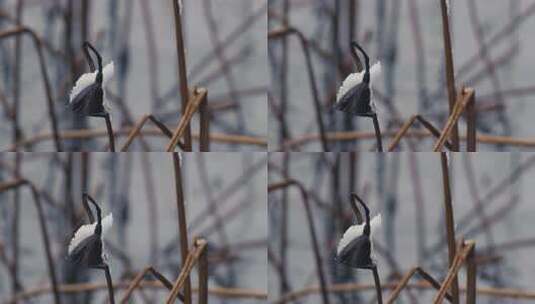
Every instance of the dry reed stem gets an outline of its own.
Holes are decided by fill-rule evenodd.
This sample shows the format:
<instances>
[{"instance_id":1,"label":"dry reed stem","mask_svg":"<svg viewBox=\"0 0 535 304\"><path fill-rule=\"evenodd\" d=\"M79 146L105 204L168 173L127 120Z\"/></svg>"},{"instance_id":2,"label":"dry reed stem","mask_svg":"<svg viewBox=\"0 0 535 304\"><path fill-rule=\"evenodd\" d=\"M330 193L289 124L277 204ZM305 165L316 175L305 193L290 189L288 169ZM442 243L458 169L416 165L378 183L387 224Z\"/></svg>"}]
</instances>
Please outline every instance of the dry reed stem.
<instances>
[{"instance_id":1,"label":"dry reed stem","mask_svg":"<svg viewBox=\"0 0 535 304\"><path fill-rule=\"evenodd\" d=\"M207 90L203 88L195 89L191 102L190 100L187 105L175 130L172 137L167 146L166 149L167 152L173 152L179 140L183 135L188 130L191 119L193 115L198 108L201 103L206 100ZM188 149L191 150L191 141ZM184 143L187 149L189 145L185 143Z\"/></svg>"},{"instance_id":2,"label":"dry reed stem","mask_svg":"<svg viewBox=\"0 0 535 304\"><path fill-rule=\"evenodd\" d=\"M467 106L468 103L473 103L475 99L472 97L475 93L472 88L466 88L461 91L458 98L454 108L445 125L441 133L441 135L435 144L433 148L433 152L439 152L444 144L446 140L455 129L458 120ZM453 147L455 147L453 144L452 142ZM453 151L459 151L458 150Z\"/></svg>"},{"instance_id":3,"label":"dry reed stem","mask_svg":"<svg viewBox=\"0 0 535 304\"><path fill-rule=\"evenodd\" d=\"M454 262L456 253L454 216L453 211L450 181L448 163L447 156L445 152L440 153L441 160L442 176L444 196L444 206L447 242L448 244L449 264L451 268ZM451 286L452 302L453 304L459 303L458 283L456 275L453 278L453 285Z\"/></svg>"},{"instance_id":4,"label":"dry reed stem","mask_svg":"<svg viewBox=\"0 0 535 304\"><path fill-rule=\"evenodd\" d=\"M477 112L475 102L475 91L470 98L472 99L468 101L465 112L466 112L466 123L467 121L466 132L467 132L466 137L467 145L466 150L469 152L477 152L477 135L476 126Z\"/></svg>"},{"instance_id":5,"label":"dry reed stem","mask_svg":"<svg viewBox=\"0 0 535 304\"><path fill-rule=\"evenodd\" d=\"M265 138L252 136L217 133L213 132L209 134L211 141L230 144L240 144L257 146L262 147L267 147L268 144ZM63 139L90 139L98 137L104 137L108 135L106 129L79 129L77 130L64 130L58 136ZM41 133L29 138L28 138L8 147L5 151L15 151L20 146L32 145L53 139L53 134L49 133ZM144 136L165 136L160 129L149 129L139 132ZM115 131L115 137L128 136L132 131L133 127L127 127ZM200 139L200 134L192 134L193 139ZM535 142L533 142L532 146L535 146ZM180 142L178 146L183 146ZM531 143L527 143L531 146Z\"/></svg>"},{"instance_id":6,"label":"dry reed stem","mask_svg":"<svg viewBox=\"0 0 535 304\"><path fill-rule=\"evenodd\" d=\"M198 261L201 255L206 249L207 244L205 240L200 240L194 244L194 247L188 255L184 262L180 273L166 299L166 304L174 303L180 289L188 282L190 277L190 273L194 266ZM185 304L187 299L185 294Z\"/></svg>"},{"instance_id":7,"label":"dry reed stem","mask_svg":"<svg viewBox=\"0 0 535 304\"><path fill-rule=\"evenodd\" d=\"M199 142L199 150L202 152L206 152L210 151L210 111L208 105L207 99L207 95L204 95L199 106L200 127Z\"/></svg>"},{"instance_id":8,"label":"dry reed stem","mask_svg":"<svg viewBox=\"0 0 535 304\"><path fill-rule=\"evenodd\" d=\"M480 287L475 292L480 295L505 299L530 300L535 300L535 292L509 288ZM327 286L328 293L344 293L375 290L374 284L348 283L344 283L342 284L335 284ZM309 286L299 290L286 294L281 298L272 302L274 304L281 304L300 300L306 297L320 292L320 286ZM406 288L422 290L426 290L434 287L426 281L420 281L412 284L407 284ZM394 289L399 285L400 281L393 281L382 285L383 290L386 289ZM462 292L467 292L463 286L460 290Z\"/></svg>"},{"instance_id":9,"label":"dry reed stem","mask_svg":"<svg viewBox=\"0 0 535 304\"><path fill-rule=\"evenodd\" d=\"M449 106L450 116L453 114L456 102L456 98L455 79L453 58L451 38L450 34L449 17L447 0L440 0L442 20L443 32L444 45L447 86ZM459 151L459 139L458 126L456 121L452 127L451 139L453 151Z\"/></svg>"},{"instance_id":10,"label":"dry reed stem","mask_svg":"<svg viewBox=\"0 0 535 304\"><path fill-rule=\"evenodd\" d=\"M181 162L180 157L176 151L173 155L173 160L175 180L176 199L178 216L179 240L179 245L181 253L182 267L184 268L187 261L188 253L188 235L186 217L186 213L184 203L184 194L182 182ZM184 278L184 303L189 304L191 303L191 286L189 276ZM174 294L173 299L174 300L178 293L178 289L170 294Z\"/></svg>"},{"instance_id":11,"label":"dry reed stem","mask_svg":"<svg viewBox=\"0 0 535 304\"><path fill-rule=\"evenodd\" d=\"M35 186L29 181L21 178L13 181L0 183L0 193L11 189L15 189L23 186L27 186L30 188L32 195L37 211L41 234L45 251L46 257L50 280L52 285L52 289L54 298L54 303L58 304L62 303L59 294L57 281L53 259L50 247L50 244L47 227L42 206L41 203L39 194Z\"/></svg>"},{"instance_id":12,"label":"dry reed stem","mask_svg":"<svg viewBox=\"0 0 535 304\"><path fill-rule=\"evenodd\" d=\"M181 105L181 111L183 114L187 110L189 101L189 91L188 87L186 62L185 53L185 49L183 37L182 26L182 18L178 1L176 0L171 0L173 8L175 27L176 48L178 60L178 68L180 85ZM191 151L191 130L188 122L185 127L184 143L187 151ZM177 138L172 146L176 146Z\"/></svg>"},{"instance_id":13,"label":"dry reed stem","mask_svg":"<svg viewBox=\"0 0 535 304\"><path fill-rule=\"evenodd\" d=\"M151 273L156 279L162 283L164 287L171 291L173 285L165 276L156 270L152 266L148 266L142 271L138 273L135 277L130 283L122 298L120 303L124 304L128 303L129 298L136 288L140 286L140 284L147 273ZM178 294L178 298L183 302L183 296L180 294Z\"/></svg>"},{"instance_id":14,"label":"dry reed stem","mask_svg":"<svg viewBox=\"0 0 535 304\"><path fill-rule=\"evenodd\" d=\"M483 134L479 133L476 137L477 142L481 144L507 145L515 147L531 148L535 147L535 139L526 139L495 135ZM329 141L342 141L365 140L375 139L375 135L374 132L360 131L340 131L338 132L330 132L326 133L326 139ZM278 148L276 151L295 149L321 138L319 134L310 133L299 137L287 140L282 147ZM434 135L426 131L414 130L416 131L407 131L405 135L407 137L420 139L424 139ZM382 133L382 137L394 137L398 132L388 130ZM460 140L466 140L466 136L460 136ZM446 147L446 142L444 144Z\"/></svg>"},{"instance_id":15,"label":"dry reed stem","mask_svg":"<svg viewBox=\"0 0 535 304\"><path fill-rule=\"evenodd\" d=\"M48 76L46 68L46 64L44 54L43 56L41 41L38 37L34 31L27 27L19 26L12 29L0 32L0 40L13 36L17 36L25 34L29 34L31 37L36 49L38 57L41 74L45 90L47 101L48 112L51 123L52 131L55 147L58 152L63 150L61 141L59 136L59 132L57 120L56 115L54 109L54 103L52 95L52 90Z\"/></svg>"},{"instance_id":16,"label":"dry reed stem","mask_svg":"<svg viewBox=\"0 0 535 304\"><path fill-rule=\"evenodd\" d=\"M450 266L449 271L439 291L435 296L433 300L433 304L442 303L448 289L454 286L457 276L458 271L459 271L467 257L473 251L475 246L475 242L471 241L467 241L463 243L460 250L459 250Z\"/></svg>"},{"instance_id":17,"label":"dry reed stem","mask_svg":"<svg viewBox=\"0 0 535 304\"><path fill-rule=\"evenodd\" d=\"M320 133L320 137L323 151L329 151L328 146L325 129L323 121L321 107L321 103L319 97L318 88L317 90L315 75L312 63L309 49L308 45L308 41L302 33L298 29L291 27L275 30L268 32L268 39L276 39L284 37L287 35L294 34L298 37L305 57L307 70L315 108L316 118L318 124L318 128Z\"/></svg>"},{"instance_id":18,"label":"dry reed stem","mask_svg":"<svg viewBox=\"0 0 535 304\"><path fill-rule=\"evenodd\" d=\"M223 298L236 299L240 298L243 299L267 300L267 292L252 289L213 287L208 290L209 294ZM92 292L108 288L105 283L77 283L75 284L66 284L58 285L59 293L66 294L74 294L84 292ZM10 299L6 302L11 303L18 301L28 300L32 298L41 296L51 292L52 288L49 286L42 286L26 290L17 294L15 298ZM139 288L146 289L169 289L160 281L154 281L142 280L139 284ZM113 286L115 290L128 288L132 285L132 281L115 282ZM193 288L192 291L198 291L198 288Z\"/></svg>"},{"instance_id":19,"label":"dry reed stem","mask_svg":"<svg viewBox=\"0 0 535 304\"><path fill-rule=\"evenodd\" d=\"M208 267L207 250L202 250L198 263L198 276L199 280L198 297L198 304L208 304ZM200 238L195 240L195 244L199 244L203 243L206 244L205 240Z\"/></svg>"},{"instance_id":20,"label":"dry reed stem","mask_svg":"<svg viewBox=\"0 0 535 304\"><path fill-rule=\"evenodd\" d=\"M467 275L466 282L467 286L466 303L469 304L476 304L477 286L477 262L475 256L475 242L474 247L469 253L466 260L467 267L466 272L467 270Z\"/></svg>"},{"instance_id":21,"label":"dry reed stem","mask_svg":"<svg viewBox=\"0 0 535 304\"><path fill-rule=\"evenodd\" d=\"M416 114L410 117L402 126L395 135L394 138L389 146L387 151L390 152L394 150L397 146L402 138L407 132L412 125L413 125L416 120L420 122L431 134L437 138L441 137L440 136L440 131L427 120L423 116ZM451 144L447 141L443 144L450 150L452 150Z\"/></svg>"},{"instance_id":22,"label":"dry reed stem","mask_svg":"<svg viewBox=\"0 0 535 304\"><path fill-rule=\"evenodd\" d=\"M297 181L289 179L281 182L268 185L268 192L276 191L277 190L286 188L293 185L299 189L305 209L307 220L308 225L308 229L310 233L316 265L316 269L320 283L320 286L322 298L324 304L329 303L329 299L328 294L326 288L327 284L322 266L322 260L321 256L317 237L315 229L314 221L310 205L307 192L303 185Z\"/></svg>"},{"instance_id":23,"label":"dry reed stem","mask_svg":"<svg viewBox=\"0 0 535 304\"><path fill-rule=\"evenodd\" d=\"M440 290L441 285L428 273L419 267L414 267L405 274L400 280L398 284L394 289L387 300L387 304L393 304L400 294L402 290L406 287L410 279L416 274L418 274L434 288ZM445 296L448 301L452 302L451 296L448 292Z\"/></svg>"},{"instance_id":24,"label":"dry reed stem","mask_svg":"<svg viewBox=\"0 0 535 304\"><path fill-rule=\"evenodd\" d=\"M135 138L137 136L141 135L141 130L145 124L149 120L154 123L161 132L166 136L170 138L172 137L172 131L168 128L155 117L151 114L145 114L134 126L128 135L127 138L120 151L123 152L127 151L128 148ZM177 143L183 148L184 147L181 142Z\"/></svg>"}]
</instances>

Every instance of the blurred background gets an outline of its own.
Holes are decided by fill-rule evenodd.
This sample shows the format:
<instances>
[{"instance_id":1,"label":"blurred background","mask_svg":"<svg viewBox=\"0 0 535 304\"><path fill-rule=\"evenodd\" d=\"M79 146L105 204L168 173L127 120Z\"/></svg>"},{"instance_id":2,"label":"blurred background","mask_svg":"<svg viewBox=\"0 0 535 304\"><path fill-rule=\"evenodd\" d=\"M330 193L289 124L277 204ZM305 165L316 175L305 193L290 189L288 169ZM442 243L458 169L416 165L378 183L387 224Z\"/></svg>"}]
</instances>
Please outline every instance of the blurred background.
<instances>
[{"instance_id":1,"label":"blurred background","mask_svg":"<svg viewBox=\"0 0 535 304\"><path fill-rule=\"evenodd\" d=\"M105 64L113 59L115 66L115 80L106 88L112 109L112 122L115 131L121 134L120 143L126 130L139 120L142 115L151 113L171 129L175 128L180 118L180 97L178 87L177 56L172 1L116 1L0 0L0 32L14 28L18 21L33 30L43 42L47 73L50 80L55 109L61 131L80 129L104 130L103 119L93 118L78 120L66 107L69 93L79 75L89 70L81 52L83 40L88 40L99 50ZM247 136L264 143L267 135L267 114L266 93L269 80L266 62L266 43L267 0L199 1L183 1L183 29L186 48L186 63L189 87L200 86L208 88L208 101L211 114L212 151L266 150L266 144L239 144L217 139L226 136ZM24 150L52 151L54 147L52 140L40 140L35 136L50 133L50 122L37 54L30 36L23 36L18 53L14 37L0 39L0 115L4 118L0 124L0 149L7 151L15 141L32 140L33 145L24 146ZM102 151L107 137L85 137L81 140L65 140L65 150ZM168 140L162 136L145 136L151 150L163 151ZM194 134L198 134L198 115L194 115L191 126ZM130 150L141 150L138 141ZM154 126L149 123L146 128L155 130ZM15 129L20 129L16 136Z\"/></svg>"},{"instance_id":2,"label":"blurred background","mask_svg":"<svg viewBox=\"0 0 535 304\"><path fill-rule=\"evenodd\" d=\"M0 184L14 180L16 164L20 166L19 176L30 180L38 190L50 239L50 246L59 284L76 283L105 284L104 274L98 270L75 269L68 267L65 259L69 242L77 228L88 221L82 205L82 189L86 189L100 205L104 214L113 212L114 224L105 241L114 283L127 282L147 266L152 266L174 282L180 271L182 258L178 246L177 206L172 154L158 153L91 153L87 154L45 153L20 154L17 162L15 154L0 154ZM182 172L188 233L190 244L195 236L204 236L208 241L209 289L239 288L262 294L267 294L267 228L265 183L267 178L266 155L254 153L183 153ZM42 238L36 210L30 190L24 187L17 191L11 190L0 193L0 303L7 303L14 293L31 292L50 285ZM63 303L103 303L107 298L106 290L100 288L98 292L63 294ZM163 288L136 290L131 298L134 303L162 303L169 292ZM224 298L210 293L210 303L257 303L262 301L251 297ZM52 303L51 291L36 294L18 303ZM121 299L125 287L115 289L116 300ZM192 286L197 287L197 272L194 267ZM16 290L14 277L20 285ZM154 280L149 274L144 280Z\"/></svg>"},{"instance_id":3,"label":"blurred background","mask_svg":"<svg viewBox=\"0 0 535 304\"><path fill-rule=\"evenodd\" d=\"M294 303L283 301L290 294L296 295L295 303L322 303L318 287L320 283L311 240L311 230L300 192L297 187L281 188L274 190L274 186L292 178L302 185L311 207L314 229L317 236L322 267L327 285L340 291L330 293L331 303L376 303L372 273L367 270L357 270L335 263L334 258L337 244L345 230L356 222L348 200L351 192L356 192L369 206L372 217L381 212L383 222L382 229L375 233L375 251L381 282L385 286L396 281L414 266L420 266L441 283L445 277L448 269L448 249L445 237L444 202L440 154L436 153L270 153L268 178L271 190L268 195L269 231L269 266L268 273L269 299L276 303ZM478 303L532 303L534 296L535 265L532 258L535 253L535 233L532 228L535 211L531 182L535 177L535 156L528 153L458 153L449 155L449 162L456 237L476 240ZM430 303L437 290L428 288L403 290L397 303ZM511 295L519 294L516 288L532 295L530 301L489 295L483 291L507 290L512 288ZM345 283L365 286L359 291L341 286ZM459 278L460 285L465 287L466 273L462 267ZM382 292L384 301L392 291L391 287ZM411 283L419 282L422 278L417 275L411 279Z\"/></svg>"},{"instance_id":4,"label":"blurred background","mask_svg":"<svg viewBox=\"0 0 535 304\"><path fill-rule=\"evenodd\" d=\"M373 126L370 119L345 116L342 112L332 110L337 90L347 75L357 71L350 55L349 42L356 39L370 55L371 64L381 60L384 73L373 84L374 96L383 133L393 133L413 114L421 114L441 130L446 121L448 104L446 91L444 49L440 1L417 0L401 1L378 0L374 1L272 0L270 4L268 28L270 32L289 26L295 28L305 36L311 56L323 121L327 132L344 131L362 131L370 134L367 140L346 139L330 142L330 151L374 150ZM528 139L530 145L494 144L487 142L478 146L480 150L506 150L533 149L534 135L531 120L534 109L531 99L535 93L532 72L535 66L535 57L532 50L535 27L535 3L530 0L472 0L464 1L450 0L450 25L453 44L453 57L457 90L464 85L473 87L476 93L477 131L481 135ZM269 55L272 83L270 93L269 142L270 150L321 151L318 124L304 54L298 39L294 36L269 40ZM427 138L415 140L410 148L402 141L401 150L430 151L434 140ZM464 134L465 120L460 118L460 134ZM417 122L416 130L424 130Z\"/></svg>"}]
</instances>

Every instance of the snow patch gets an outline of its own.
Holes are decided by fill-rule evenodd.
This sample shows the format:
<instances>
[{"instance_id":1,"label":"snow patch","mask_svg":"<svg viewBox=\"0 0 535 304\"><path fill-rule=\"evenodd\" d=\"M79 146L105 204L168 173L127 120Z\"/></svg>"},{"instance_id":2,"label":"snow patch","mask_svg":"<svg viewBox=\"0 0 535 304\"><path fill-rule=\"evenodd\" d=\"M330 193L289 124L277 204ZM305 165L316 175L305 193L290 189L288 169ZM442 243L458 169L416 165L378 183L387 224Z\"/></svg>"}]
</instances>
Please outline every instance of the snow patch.
<instances>
[{"instance_id":1,"label":"snow patch","mask_svg":"<svg viewBox=\"0 0 535 304\"><path fill-rule=\"evenodd\" d=\"M93 234L97 223L83 225L75 232L74 236L71 240L68 249L68 254L71 254L72 250L77 246L84 240L89 237ZM113 224L113 216L111 213L105 217L102 221L102 239Z\"/></svg>"},{"instance_id":2,"label":"snow patch","mask_svg":"<svg viewBox=\"0 0 535 304\"><path fill-rule=\"evenodd\" d=\"M360 72L351 74L346 77L338 91L336 101L338 102L349 90L362 82L365 71ZM370 69L370 87L373 82L381 72L382 68L380 61L376 62Z\"/></svg>"},{"instance_id":3,"label":"snow patch","mask_svg":"<svg viewBox=\"0 0 535 304\"><path fill-rule=\"evenodd\" d=\"M97 71L90 73L86 73L80 76L70 94L70 98L69 102L72 102L75 97L86 88L91 85L95 82L96 78ZM113 77L114 73L114 65L113 61L106 65L103 69L103 82L102 86L104 87Z\"/></svg>"},{"instance_id":4,"label":"snow patch","mask_svg":"<svg viewBox=\"0 0 535 304\"><path fill-rule=\"evenodd\" d=\"M363 224L350 226L344 233L337 247L337 255L353 240L357 238L363 234L364 226L364 222ZM372 241L376 230L380 228L382 220L381 213L371 219L370 224L370 238ZM372 253L373 251L373 241L372 243Z\"/></svg>"}]
</instances>

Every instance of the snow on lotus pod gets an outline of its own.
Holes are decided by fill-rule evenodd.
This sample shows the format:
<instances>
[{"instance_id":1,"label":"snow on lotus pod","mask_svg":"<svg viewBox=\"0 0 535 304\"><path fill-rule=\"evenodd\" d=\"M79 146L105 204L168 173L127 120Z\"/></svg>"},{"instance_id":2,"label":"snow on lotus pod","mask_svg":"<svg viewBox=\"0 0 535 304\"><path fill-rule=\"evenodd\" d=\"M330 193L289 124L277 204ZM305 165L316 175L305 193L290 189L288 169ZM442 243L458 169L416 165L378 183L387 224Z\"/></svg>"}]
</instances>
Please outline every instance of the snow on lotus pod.
<instances>
[{"instance_id":1,"label":"snow on lotus pod","mask_svg":"<svg viewBox=\"0 0 535 304\"><path fill-rule=\"evenodd\" d=\"M112 79L114 72L114 66L113 62L108 63L103 69L102 64L102 59L99 53L94 49L92 45L85 41L84 46L84 53L90 67L91 71L80 76L71 92L69 101L72 111L81 116L86 116L103 117L109 114L111 110L111 108L104 93L104 86ZM89 49L97 56L98 70L95 70L95 65L89 53Z\"/></svg>"},{"instance_id":2,"label":"snow on lotus pod","mask_svg":"<svg viewBox=\"0 0 535 304\"><path fill-rule=\"evenodd\" d=\"M382 219L380 214L375 216L370 222L369 210L365 204L361 202L365 210L366 215L366 219L365 223L351 226L346 230L338 244L337 248L336 259L339 262L354 268L370 269L375 267L373 245L373 236L381 224Z\"/></svg>"},{"instance_id":3,"label":"snow on lotus pod","mask_svg":"<svg viewBox=\"0 0 535 304\"><path fill-rule=\"evenodd\" d=\"M379 62L375 63L370 69L368 56L360 46L356 42L352 42L352 54L355 60L358 61L358 56L354 49L356 48L361 51L365 58L365 70L361 72L353 73L346 77L338 91L336 100L335 109L357 116L372 116L376 115L376 111L371 92L371 81L379 75L381 71L381 63Z\"/></svg>"},{"instance_id":4,"label":"snow on lotus pod","mask_svg":"<svg viewBox=\"0 0 535 304\"><path fill-rule=\"evenodd\" d=\"M105 252L103 238L104 236L111 227L113 223L113 216L110 212L103 220L101 214L101 209L92 198L88 196L89 200L93 203L97 211L97 222L81 226L75 233L69 244L67 260L73 264L93 268L101 268L104 266L107 259Z\"/></svg>"}]
</instances>

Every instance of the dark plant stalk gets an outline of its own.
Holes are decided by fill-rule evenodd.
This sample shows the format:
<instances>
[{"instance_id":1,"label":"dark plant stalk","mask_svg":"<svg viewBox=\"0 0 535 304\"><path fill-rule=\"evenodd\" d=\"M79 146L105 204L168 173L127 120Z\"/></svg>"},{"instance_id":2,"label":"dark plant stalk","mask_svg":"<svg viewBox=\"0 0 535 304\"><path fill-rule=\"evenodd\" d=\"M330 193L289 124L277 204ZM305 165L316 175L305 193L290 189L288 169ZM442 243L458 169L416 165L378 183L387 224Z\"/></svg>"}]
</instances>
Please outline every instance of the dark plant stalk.
<instances>
[{"instance_id":1,"label":"dark plant stalk","mask_svg":"<svg viewBox=\"0 0 535 304\"><path fill-rule=\"evenodd\" d=\"M107 113L104 117L106 123L106 127L109 141L110 149L111 152L115 152L115 143L113 130L111 122L110 115L108 114Z\"/></svg>"},{"instance_id":2,"label":"dark plant stalk","mask_svg":"<svg viewBox=\"0 0 535 304\"><path fill-rule=\"evenodd\" d=\"M268 185L268 192L277 191L275 190L284 189L290 186L295 186L299 189L301 196L302 202L304 206L308 225L308 229L310 234L317 271L320 284L320 289L323 303L326 304L330 303L328 295L327 287L327 283L322 265L322 259L317 236L315 229L314 219L312 213L307 191L303 185L296 180L290 179L277 183Z\"/></svg>"},{"instance_id":3,"label":"dark plant stalk","mask_svg":"<svg viewBox=\"0 0 535 304\"><path fill-rule=\"evenodd\" d=\"M309 81L315 109L316 118L320 135L321 143L323 151L329 151L327 139L321 109L321 102L319 98L319 94L318 89L316 83L316 78L315 73L313 67L311 56L309 48L309 42L302 33L298 30L294 28L290 27L271 31L268 34L268 39L279 39L286 36L286 35L295 34L299 39L305 58Z\"/></svg>"},{"instance_id":4,"label":"dark plant stalk","mask_svg":"<svg viewBox=\"0 0 535 304\"><path fill-rule=\"evenodd\" d=\"M443 184L444 198L445 221L447 237L449 258L449 264L451 268L454 263L456 257L455 228L452 201L450 181L447 156L445 152L442 152L440 156L441 156L441 163ZM459 303L459 288L458 283L457 276L453 276L453 282L451 286L451 292L453 299L452 303L456 304Z\"/></svg>"},{"instance_id":5,"label":"dark plant stalk","mask_svg":"<svg viewBox=\"0 0 535 304\"><path fill-rule=\"evenodd\" d=\"M177 0L171 0L173 7L175 26L175 32L177 55L178 59L180 87L181 105L182 113L184 113L187 107L189 100L189 92L187 79L185 54L183 37L182 28L182 23L180 9L178 6L179 5ZM191 151L191 129L188 123L184 136L184 143L187 151Z\"/></svg>"},{"instance_id":6,"label":"dark plant stalk","mask_svg":"<svg viewBox=\"0 0 535 304\"><path fill-rule=\"evenodd\" d=\"M57 119L54 109L54 103L52 95L52 90L48 76L47 71L45 59L44 55L42 51L43 46L43 42L37 35L34 31L27 27L21 26L0 32L0 40L4 39L8 37L21 35L26 34L30 35L35 46L38 57L41 74L47 100L48 113L51 123L52 130L55 147L58 152L63 151L61 140L59 135L59 131Z\"/></svg>"},{"instance_id":7,"label":"dark plant stalk","mask_svg":"<svg viewBox=\"0 0 535 304\"><path fill-rule=\"evenodd\" d=\"M173 161L175 177L176 200L177 206L178 216L179 236L180 234L179 243L182 261L183 268L188 256L188 239L187 230L185 209L184 202L184 195L182 183L181 164L180 157L176 151L173 155ZM183 292L184 296L184 303L188 304L192 303L191 300L191 289L190 280L188 276L184 283L184 288Z\"/></svg>"},{"instance_id":8,"label":"dark plant stalk","mask_svg":"<svg viewBox=\"0 0 535 304\"><path fill-rule=\"evenodd\" d=\"M111 275L109 270L109 266L106 264L104 264L103 269L105 272L107 286L109 298L111 304L115 304L114 293L113 283L112 280Z\"/></svg>"},{"instance_id":9,"label":"dark plant stalk","mask_svg":"<svg viewBox=\"0 0 535 304\"><path fill-rule=\"evenodd\" d=\"M375 113L372 117L374 127L375 135L377 143L377 148L378 152L383 152L382 137L378 120L376 115Z\"/></svg>"},{"instance_id":10,"label":"dark plant stalk","mask_svg":"<svg viewBox=\"0 0 535 304\"><path fill-rule=\"evenodd\" d=\"M377 295L377 300L378 304L383 304L382 295L382 289L380 281L380 278L378 274L377 267L378 266L374 265L371 270L373 272L374 280L375 287Z\"/></svg>"},{"instance_id":11,"label":"dark plant stalk","mask_svg":"<svg viewBox=\"0 0 535 304\"><path fill-rule=\"evenodd\" d=\"M30 188L35 206L37 210L38 219L40 226L41 234L50 278L54 299L54 304L60 304L61 300L58 287L56 274L54 265L52 253L50 247L50 241L43 208L41 203L40 196L39 192L32 183L27 180L23 179L19 179L12 181L8 182L0 183L0 193L9 190L18 188L22 186L26 186Z\"/></svg>"},{"instance_id":12,"label":"dark plant stalk","mask_svg":"<svg viewBox=\"0 0 535 304\"><path fill-rule=\"evenodd\" d=\"M455 79L453 58L451 37L450 35L449 16L448 16L446 0L440 0L441 7L443 31L446 73L449 107L450 115L453 114L454 109L457 95L455 85ZM454 151L459 151L459 141L458 126L455 122L451 135L451 143Z\"/></svg>"}]
</instances>

